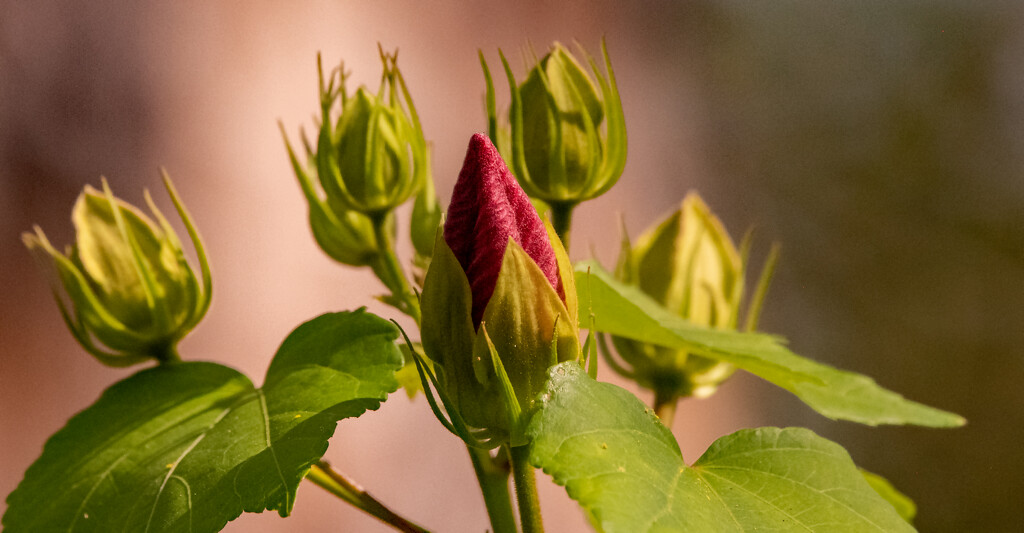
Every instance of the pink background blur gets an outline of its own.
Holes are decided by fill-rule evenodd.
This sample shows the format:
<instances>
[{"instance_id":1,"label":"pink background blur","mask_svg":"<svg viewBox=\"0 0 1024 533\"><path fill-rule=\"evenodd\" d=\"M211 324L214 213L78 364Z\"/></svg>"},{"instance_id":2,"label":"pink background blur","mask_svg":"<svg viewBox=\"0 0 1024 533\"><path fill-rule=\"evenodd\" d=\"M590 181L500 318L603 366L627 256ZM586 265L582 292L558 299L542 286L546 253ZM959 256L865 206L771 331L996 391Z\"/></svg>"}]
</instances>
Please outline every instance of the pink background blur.
<instances>
[{"instance_id":1,"label":"pink background blur","mask_svg":"<svg viewBox=\"0 0 1024 533\"><path fill-rule=\"evenodd\" d=\"M38 222L58 246L73 239L68 213L80 189L106 175L117 195L137 204L148 187L166 212L172 210L159 184L158 166L166 166L198 223L214 268L215 298L210 314L180 348L184 358L211 360L241 369L258 384L279 342L299 323L324 312L362 306L388 317L396 314L369 298L383 290L369 272L338 267L316 248L306 222L306 206L289 168L276 123L280 119L293 137L316 111L316 52L330 65L343 58L354 82L376 86L380 72L377 44L396 49L433 148L434 176L445 205L471 133L485 129L478 47L494 64L500 46L522 74L519 48L530 41L540 54L552 40L577 41L595 53L604 35L619 79L630 142L626 174L611 192L577 210L571 255L615 264L621 211L633 235L675 207L687 190L698 189L736 238L757 225L756 265L773 239L784 244L782 261L761 328L788 337L795 352L868 374L901 394L967 415L971 425L956 431L863 427L822 419L786 394L747 375L737 376L710 400L684 402L675 429L686 459L693 462L715 438L745 426L806 425L848 447L857 463L886 476L920 503L922 531L1012 531L1024 485L1024 460L1019 452L1024 366L1024 189L1022 9L1006 2L924 2L898 8L879 1L834 8L805 1L749 5L736 2L403 2L22 2L0 2L0 493L11 493L50 435L115 381L134 371L103 368L80 349L63 327L46 284L20 243L19 234ZM411 402L398 392L378 411L340 423L326 458L391 507L436 531L484 531L487 521L464 448L437 424L422 398ZM291 518L245 514L225 531L388 531L380 524L305 483ZM563 491L540 474L543 507L549 531L585 531L585 519ZM508 90L498 83L499 103Z\"/></svg>"}]
</instances>

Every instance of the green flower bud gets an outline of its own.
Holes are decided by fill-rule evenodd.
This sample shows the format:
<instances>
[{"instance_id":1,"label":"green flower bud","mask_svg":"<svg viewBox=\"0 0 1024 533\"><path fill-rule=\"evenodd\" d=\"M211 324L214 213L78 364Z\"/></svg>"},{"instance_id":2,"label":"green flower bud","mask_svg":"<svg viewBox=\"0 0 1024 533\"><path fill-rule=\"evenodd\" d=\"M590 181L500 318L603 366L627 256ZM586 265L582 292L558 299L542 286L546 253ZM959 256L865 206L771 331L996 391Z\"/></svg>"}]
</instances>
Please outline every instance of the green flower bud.
<instances>
[{"instance_id":1,"label":"green flower bud","mask_svg":"<svg viewBox=\"0 0 1024 533\"><path fill-rule=\"evenodd\" d=\"M432 179L427 179L423 188L416 196L411 215L410 226L411 240L417 254L427 258L431 257L436 229L442 218L442 213Z\"/></svg>"},{"instance_id":2,"label":"green flower bud","mask_svg":"<svg viewBox=\"0 0 1024 533\"><path fill-rule=\"evenodd\" d=\"M145 199L155 218L156 223L135 207L115 198L104 180L102 193L86 185L71 214L76 230L76 243L62 254L52 246L41 229L23 235L23 241L51 277L54 293L65 321L80 344L103 363L113 366L126 366L152 357L162 360L176 359L175 345L203 318L210 304L211 282L208 264L198 234L166 173L164 183L189 233L200 262L202 287L187 261L176 233L155 205L147 190Z\"/></svg>"},{"instance_id":3,"label":"green flower bud","mask_svg":"<svg viewBox=\"0 0 1024 533\"><path fill-rule=\"evenodd\" d=\"M321 122L315 158L320 182L330 202L375 218L381 218L414 194L422 187L427 175L427 147L415 108L396 64L396 56L388 56L381 51L384 68L381 85L375 95L362 86L350 97L346 91L346 74L340 66L325 85L321 68ZM331 115L336 105L340 108L340 115L335 121Z\"/></svg>"},{"instance_id":4,"label":"green flower bud","mask_svg":"<svg viewBox=\"0 0 1024 533\"><path fill-rule=\"evenodd\" d=\"M640 289L671 311L695 324L722 329L737 329L744 289L745 257L735 246L719 220L696 193L690 192L683 201L681 209L641 236L633 248L625 241L616 275L623 281L637 285ZM634 377L642 385L660 392L665 396L688 396L705 397L713 393L719 385L736 370L732 365L682 351L643 343L613 336L613 342L621 358L631 366ZM753 329L760 298L752 303L747 315L749 328ZM758 291L762 297L769 280L762 278L763 290ZM774 251L768 265L773 264Z\"/></svg>"},{"instance_id":5,"label":"green flower bud","mask_svg":"<svg viewBox=\"0 0 1024 533\"><path fill-rule=\"evenodd\" d=\"M615 184L624 169L626 154L626 136L622 108L612 67L603 43L602 48L607 76L601 73L593 59L587 56L591 74L587 73L573 55L559 43L555 43L550 52L539 61L519 86L503 54L501 59L507 74L511 95L508 144L502 143L502 152L511 163L517 179L528 194L553 205L572 205L601 195ZM490 136L492 140L505 139L507 134L498 131L493 86L488 68L481 53L480 59L486 76Z\"/></svg>"},{"instance_id":6,"label":"green flower bud","mask_svg":"<svg viewBox=\"0 0 1024 533\"><path fill-rule=\"evenodd\" d=\"M470 426L488 430L492 437L518 445L522 437L516 426L516 413L529 412L546 379L546 371L552 364L579 357L576 294L571 264L554 231L541 220L487 138L479 134L474 137L456 187L443 231L438 231L422 294L424 351L440 366L444 392L458 416ZM518 405L508 406L506 391L510 391Z\"/></svg>"},{"instance_id":7,"label":"green flower bud","mask_svg":"<svg viewBox=\"0 0 1024 533\"><path fill-rule=\"evenodd\" d=\"M428 174L423 187L415 197L410 220L410 234L415 253L413 259L413 278L418 286L422 287L426 270L429 266L432 255L436 230L442 219L442 213L432 177Z\"/></svg>"}]
</instances>

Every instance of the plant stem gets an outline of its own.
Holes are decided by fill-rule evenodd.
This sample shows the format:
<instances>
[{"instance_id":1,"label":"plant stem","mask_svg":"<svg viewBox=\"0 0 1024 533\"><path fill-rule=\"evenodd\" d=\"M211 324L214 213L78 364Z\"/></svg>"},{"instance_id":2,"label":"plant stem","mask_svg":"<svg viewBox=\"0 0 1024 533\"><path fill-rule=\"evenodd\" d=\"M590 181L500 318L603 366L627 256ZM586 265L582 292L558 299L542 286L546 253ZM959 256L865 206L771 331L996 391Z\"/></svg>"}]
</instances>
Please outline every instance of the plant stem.
<instances>
[{"instance_id":1,"label":"plant stem","mask_svg":"<svg viewBox=\"0 0 1024 533\"><path fill-rule=\"evenodd\" d=\"M183 361L178 353L174 342L168 342L167 345L157 350L156 357L160 365L180 362Z\"/></svg>"},{"instance_id":2,"label":"plant stem","mask_svg":"<svg viewBox=\"0 0 1024 533\"><path fill-rule=\"evenodd\" d=\"M573 209L575 208L576 204L567 202L563 203L556 202L550 203L552 218L552 225L567 252L569 249L569 242Z\"/></svg>"},{"instance_id":3,"label":"plant stem","mask_svg":"<svg viewBox=\"0 0 1024 533\"><path fill-rule=\"evenodd\" d=\"M491 457L488 451L467 446L468 451L484 498L493 533L516 533L516 525L508 483L510 474L508 464L501 461L503 450L499 451L499 456L495 458Z\"/></svg>"},{"instance_id":4,"label":"plant stem","mask_svg":"<svg viewBox=\"0 0 1024 533\"><path fill-rule=\"evenodd\" d=\"M396 529L408 533L428 533L426 529L396 514L364 491L363 489L343 475L333 470L327 462L321 460L311 467L307 479L346 502L392 526Z\"/></svg>"},{"instance_id":5,"label":"plant stem","mask_svg":"<svg viewBox=\"0 0 1024 533\"><path fill-rule=\"evenodd\" d=\"M407 279L404 271L397 257L392 240L385 226L386 216L373 217L374 232L380 251L377 264L373 266L373 270L392 293L392 298L397 302L392 304L401 311L412 317L418 325L421 320L420 304Z\"/></svg>"},{"instance_id":6,"label":"plant stem","mask_svg":"<svg viewBox=\"0 0 1024 533\"><path fill-rule=\"evenodd\" d=\"M670 429L672 428L679 399L675 393L662 391L656 388L655 392L654 407L655 413L659 418L663 425Z\"/></svg>"},{"instance_id":7,"label":"plant stem","mask_svg":"<svg viewBox=\"0 0 1024 533\"><path fill-rule=\"evenodd\" d=\"M529 445L508 447L514 480L521 524L523 533L543 533L543 528L534 470L528 461L529 455Z\"/></svg>"}]
</instances>

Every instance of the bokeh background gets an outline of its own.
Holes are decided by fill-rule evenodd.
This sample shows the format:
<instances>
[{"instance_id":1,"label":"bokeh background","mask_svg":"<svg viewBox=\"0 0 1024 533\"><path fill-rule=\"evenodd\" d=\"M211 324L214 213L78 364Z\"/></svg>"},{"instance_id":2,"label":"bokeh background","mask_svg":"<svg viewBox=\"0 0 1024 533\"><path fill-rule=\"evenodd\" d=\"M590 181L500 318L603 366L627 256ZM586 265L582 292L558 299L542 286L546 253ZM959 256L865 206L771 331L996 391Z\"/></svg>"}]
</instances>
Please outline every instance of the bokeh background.
<instances>
[{"instance_id":1,"label":"bokeh background","mask_svg":"<svg viewBox=\"0 0 1024 533\"><path fill-rule=\"evenodd\" d=\"M528 41L540 52L553 40L578 41L594 52L606 36L623 98L631 148L625 174L614 190L577 210L572 256L615 261L621 212L634 235L675 207L687 190L698 189L736 237L756 225L755 260L762 259L771 240L783 243L782 259L761 328L788 337L795 352L870 375L908 397L965 415L971 423L963 429L870 428L825 420L780 390L749 376L737 376L710 400L682 404L675 431L690 462L717 437L742 427L803 424L847 447L858 464L887 477L919 503L921 531L1018 531L1024 482L1024 213L1024 4L986 1L832 2L475 2L70 2L2 0L0 15L0 495L13 490L49 435L129 370L105 369L80 350L63 327L47 286L21 244L19 234L38 222L55 243L71 242L70 209L82 186L106 175L117 195L139 204L147 187L169 211L156 169L168 168L204 235L215 273L215 303L203 324L181 345L184 357L233 365L259 381L278 344L295 325L323 312L363 306L389 317L395 313L368 298L382 289L368 272L339 268L316 248L306 224L306 207L287 163L276 120L294 136L316 110L315 53L322 51L328 64L344 59L356 82L377 86L377 44L396 49L434 149L434 174L445 204L471 133L485 129L478 47L494 62L498 46L515 58ZM437 531L484 531L486 519L464 449L434 421L425 403L396 394L378 411L340 424L326 457L398 511ZM268 513L240 517L226 531L387 531L383 526L305 484L291 519ZM550 531L583 531L586 522L562 490L541 475L543 504Z\"/></svg>"}]
</instances>

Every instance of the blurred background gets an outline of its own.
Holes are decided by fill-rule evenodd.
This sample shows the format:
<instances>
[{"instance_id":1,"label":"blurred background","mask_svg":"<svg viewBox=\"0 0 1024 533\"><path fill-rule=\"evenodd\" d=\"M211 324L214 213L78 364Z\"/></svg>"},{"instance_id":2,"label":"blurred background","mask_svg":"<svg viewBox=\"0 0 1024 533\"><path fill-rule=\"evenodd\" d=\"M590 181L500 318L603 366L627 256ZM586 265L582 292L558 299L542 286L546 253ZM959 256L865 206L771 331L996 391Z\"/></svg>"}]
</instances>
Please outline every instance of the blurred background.
<instances>
[{"instance_id":1,"label":"blurred background","mask_svg":"<svg viewBox=\"0 0 1024 533\"><path fill-rule=\"evenodd\" d=\"M11 493L50 435L115 381L134 371L104 368L76 346L18 235L38 223L58 247L73 240L69 212L82 187L106 176L117 195L137 205L148 187L166 212L172 209L159 183L158 166L166 166L200 227L214 269L215 299L208 317L180 348L185 358L217 361L244 371L258 384L279 342L299 323L327 311L368 306L386 317L396 313L368 299L383 290L369 272L338 267L317 249L306 223L306 206L288 165L276 121L294 136L317 109L315 55L321 50L328 65L344 59L354 81L376 87L380 73L377 44L396 49L433 148L435 180L446 205L471 133L485 129L478 47L494 62L499 46L521 67L519 49L529 42L541 52L553 41L578 41L593 52L606 36L623 99L630 144L626 172L612 192L576 210L572 256L615 263L621 212L634 236L676 206L687 190L698 189L735 237L756 226L755 262L762 259L771 241L782 242L783 256L760 326L788 338L794 352L866 374L910 398L960 413L970 420L962 429L871 428L825 420L782 391L745 374L730 381L711 400L683 402L675 426L686 460L693 462L714 439L743 427L803 425L845 446L859 465L885 476L918 502L921 531L1017 531L1024 484L1024 386L1024 5L1011 2L939 1L830 3L808 2L506 2L305 2L295 6L270 2L0 2L0 458L0 495ZM398 392L378 411L340 423L327 458L396 510L437 531L484 531L487 521L465 449L436 423L422 398L411 402ZM306 483L289 520L270 513L240 517L226 531L388 531ZM584 531L585 520L563 491L540 474L545 517L551 531Z\"/></svg>"}]
</instances>

